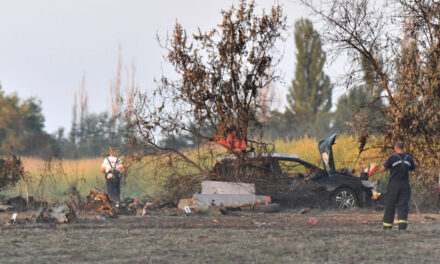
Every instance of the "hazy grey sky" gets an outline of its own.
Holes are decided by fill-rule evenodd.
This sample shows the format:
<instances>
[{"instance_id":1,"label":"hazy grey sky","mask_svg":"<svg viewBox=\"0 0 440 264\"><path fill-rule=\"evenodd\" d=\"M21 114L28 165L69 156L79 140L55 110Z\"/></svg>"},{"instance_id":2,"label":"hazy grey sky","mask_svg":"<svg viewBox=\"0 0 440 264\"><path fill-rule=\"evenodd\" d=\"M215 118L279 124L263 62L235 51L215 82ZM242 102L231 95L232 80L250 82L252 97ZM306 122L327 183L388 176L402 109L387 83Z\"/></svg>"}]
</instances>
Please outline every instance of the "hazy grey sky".
<instances>
[{"instance_id":1,"label":"hazy grey sky","mask_svg":"<svg viewBox=\"0 0 440 264\"><path fill-rule=\"evenodd\" d=\"M86 87L89 97L89 112L100 112L108 109L109 87L110 80L115 76L119 44L122 48L123 64L128 65L134 60L137 70L136 77L139 88L143 90L150 89L154 86L153 78L161 76L161 68L166 67L162 57L164 52L155 39L157 33L162 36L171 31L176 19L189 31L195 31L199 25L203 29L210 29L221 22L220 10L229 8L234 1L230 0L162 0L158 1L136 0L20 0L0 0L0 82L5 93L17 92L21 98L36 96L42 100L43 112L46 119L45 125L48 132L53 132L59 127L70 128L74 92L79 88L82 76L86 73ZM293 37L290 31L289 36L280 49L285 51L283 60L279 68L286 83L278 85L284 92L292 77L295 63ZM288 0L280 0L290 24L307 13L303 7ZM257 0L258 9L268 9L274 2L270 0Z\"/></svg>"}]
</instances>

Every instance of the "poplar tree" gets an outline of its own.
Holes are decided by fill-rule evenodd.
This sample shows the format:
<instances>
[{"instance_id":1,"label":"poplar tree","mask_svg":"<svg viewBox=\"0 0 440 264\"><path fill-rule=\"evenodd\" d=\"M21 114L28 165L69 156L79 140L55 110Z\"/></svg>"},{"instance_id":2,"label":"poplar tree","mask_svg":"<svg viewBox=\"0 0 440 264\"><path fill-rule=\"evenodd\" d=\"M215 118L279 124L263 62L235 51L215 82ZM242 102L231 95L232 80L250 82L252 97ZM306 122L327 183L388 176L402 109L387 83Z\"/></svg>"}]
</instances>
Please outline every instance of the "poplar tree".
<instances>
[{"instance_id":1,"label":"poplar tree","mask_svg":"<svg viewBox=\"0 0 440 264\"><path fill-rule=\"evenodd\" d=\"M381 98L382 89L378 84L379 78L374 70L373 65L366 59L362 57L361 62L363 75L361 84L352 88L338 99L333 121L332 132L345 133L349 133L360 130L362 125L366 122L375 127L382 127L385 125L384 106L383 102ZM382 65L381 56L375 56L380 65Z\"/></svg>"},{"instance_id":2,"label":"poplar tree","mask_svg":"<svg viewBox=\"0 0 440 264\"><path fill-rule=\"evenodd\" d=\"M322 49L322 45L320 35L314 30L312 22L310 20L302 18L295 22L294 39L297 50L296 58L297 62L295 72L295 76L289 89L289 93L287 97L288 105L288 109L287 114L295 125L292 130L293 136L300 137L306 134L319 137L326 135L329 128L330 119L326 116L329 112L332 106L332 87L329 77L324 73L323 68L326 61L326 57Z\"/></svg>"}]
</instances>

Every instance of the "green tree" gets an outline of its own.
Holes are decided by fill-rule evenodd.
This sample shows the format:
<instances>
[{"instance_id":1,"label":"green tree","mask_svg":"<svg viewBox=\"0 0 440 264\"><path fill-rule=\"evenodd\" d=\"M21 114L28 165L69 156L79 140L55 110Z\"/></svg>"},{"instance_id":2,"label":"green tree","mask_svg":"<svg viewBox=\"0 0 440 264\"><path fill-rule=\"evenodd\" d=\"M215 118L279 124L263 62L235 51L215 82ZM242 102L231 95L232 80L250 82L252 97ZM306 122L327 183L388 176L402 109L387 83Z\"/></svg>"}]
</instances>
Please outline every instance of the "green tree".
<instances>
[{"instance_id":1,"label":"green tree","mask_svg":"<svg viewBox=\"0 0 440 264\"><path fill-rule=\"evenodd\" d=\"M11 158L0 158L0 190L1 190L9 186L12 186L16 184L19 180L23 178L25 174L23 165L21 159L18 157L14 156Z\"/></svg>"},{"instance_id":2,"label":"green tree","mask_svg":"<svg viewBox=\"0 0 440 264\"><path fill-rule=\"evenodd\" d=\"M338 100L336 111L334 113L334 123L332 127L332 131L340 133L349 133L353 131L360 131L363 123L368 123L372 126L379 127L383 126L385 121L384 119L383 110L384 105L381 97L382 89L377 85L379 78L370 62L365 59L361 60L363 74L362 79L363 84L351 89L345 94L341 96ZM378 55L377 61L381 61Z\"/></svg>"},{"instance_id":3,"label":"green tree","mask_svg":"<svg viewBox=\"0 0 440 264\"><path fill-rule=\"evenodd\" d=\"M319 137L324 136L328 133L330 121L329 112L332 106L332 87L329 77L324 73L323 68L326 61L326 57L322 49L322 45L320 36L314 29L311 21L307 19L300 19L295 23L294 38L297 50L296 58L297 60L295 75L287 97L288 105L288 109L286 112L287 117L291 120L290 124L294 124L291 131L293 137L300 137L306 134Z\"/></svg>"},{"instance_id":4,"label":"green tree","mask_svg":"<svg viewBox=\"0 0 440 264\"><path fill-rule=\"evenodd\" d=\"M362 86L350 89L350 90L339 98L338 101L336 110L334 114L334 118L333 131L340 133L350 133L355 115L359 113L367 104L369 101L369 95Z\"/></svg>"},{"instance_id":5,"label":"green tree","mask_svg":"<svg viewBox=\"0 0 440 264\"><path fill-rule=\"evenodd\" d=\"M41 107L41 102L35 98L30 98L22 101L16 94L10 95L5 95L4 91L2 91L0 86L0 150L2 154L38 155L43 154L53 154L55 150L53 140L47 133L43 131L44 125L44 118Z\"/></svg>"},{"instance_id":6,"label":"green tree","mask_svg":"<svg viewBox=\"0 0 440 264\"><path fill-rule=\"evenodd\" d=\"M110 115L106 112L100 113L88 113L84 115L82 123L82 138L79 138L78 133L76 137L71 137L77 133L78 126L72 126L68 138L64 137L64 131L59 131L52 137L56 138L58 146L59 146L64 157L71 158L98 157L107 152L109 146L117 148L119 152L125 153L128 145L127 141L130 130L130 123L125 120L120 120L116 124L116 118Z\"/></svg>"}]
</instances>

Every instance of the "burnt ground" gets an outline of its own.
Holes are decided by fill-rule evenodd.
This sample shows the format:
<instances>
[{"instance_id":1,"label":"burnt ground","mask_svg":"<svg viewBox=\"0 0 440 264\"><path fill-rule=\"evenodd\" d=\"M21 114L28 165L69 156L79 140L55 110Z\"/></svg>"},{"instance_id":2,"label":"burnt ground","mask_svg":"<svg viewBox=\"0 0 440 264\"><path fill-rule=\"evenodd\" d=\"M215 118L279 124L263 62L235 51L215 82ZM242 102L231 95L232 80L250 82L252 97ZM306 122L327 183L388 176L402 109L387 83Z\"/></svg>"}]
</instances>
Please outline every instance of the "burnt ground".
<instances>
[{"instance_id":1,"label":"burnt ground","mask_svg":"<svg viewBox=\"0 0 440 264\"><path fill-rule=\"evenodd\" d=\"M75 262L92 263L438 263L440 258L440 215L424 213L420 216L412 213L409 218L410 224L408 231L402 233L397 230L383 231L381 225L382 212L366 209L353 209L348 211L314 210L301 214L293 210L267 214L263 213L237 212L233 215L210 214L186 216L171 209L144 216L123 216L113 219L97 220L92 216L81 216L76 223L62 224L37 224L25 223L0 226L0 263L71 263ZM3 213L0 217L0 224L11 215ZM315 225L309 221L313 216L318 221ZM18 216L27 217L26 212Z\"/></svg>"}]
</instances>

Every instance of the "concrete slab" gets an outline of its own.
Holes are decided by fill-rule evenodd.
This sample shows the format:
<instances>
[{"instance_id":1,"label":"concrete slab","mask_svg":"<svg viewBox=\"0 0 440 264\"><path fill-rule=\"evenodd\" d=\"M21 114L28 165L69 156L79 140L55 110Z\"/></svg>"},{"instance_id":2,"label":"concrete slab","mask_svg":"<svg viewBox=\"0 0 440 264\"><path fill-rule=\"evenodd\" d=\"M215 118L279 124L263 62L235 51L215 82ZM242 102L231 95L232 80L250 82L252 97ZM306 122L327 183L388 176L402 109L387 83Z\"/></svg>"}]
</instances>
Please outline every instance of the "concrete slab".
<instances>
[{"instance_id":1,"label":"concrete slab","mask_svg":"<svg viewBox=\"0 0 440 264\"><path fill-rule=\"evenodd\" d=\"M214 205L221 206L221 205L225 206L229 205L246 204L250 204L263 201L266 201L268 196L263 195L241 194L194 194L193 196L196 206L205 206Z\"/></svg>"},{"instance_id":2,"label":"concrete slab","mask_svg":"<svg viewBox=\"0 0 440 264\"><path fill-rule=\"evenodd\" d=\"M228 182L216 181L202 181L201 184L202 189L201 194L246 194L255 195L255 186L254 184L244 183Z\"/></svg>"}]
</instances>

